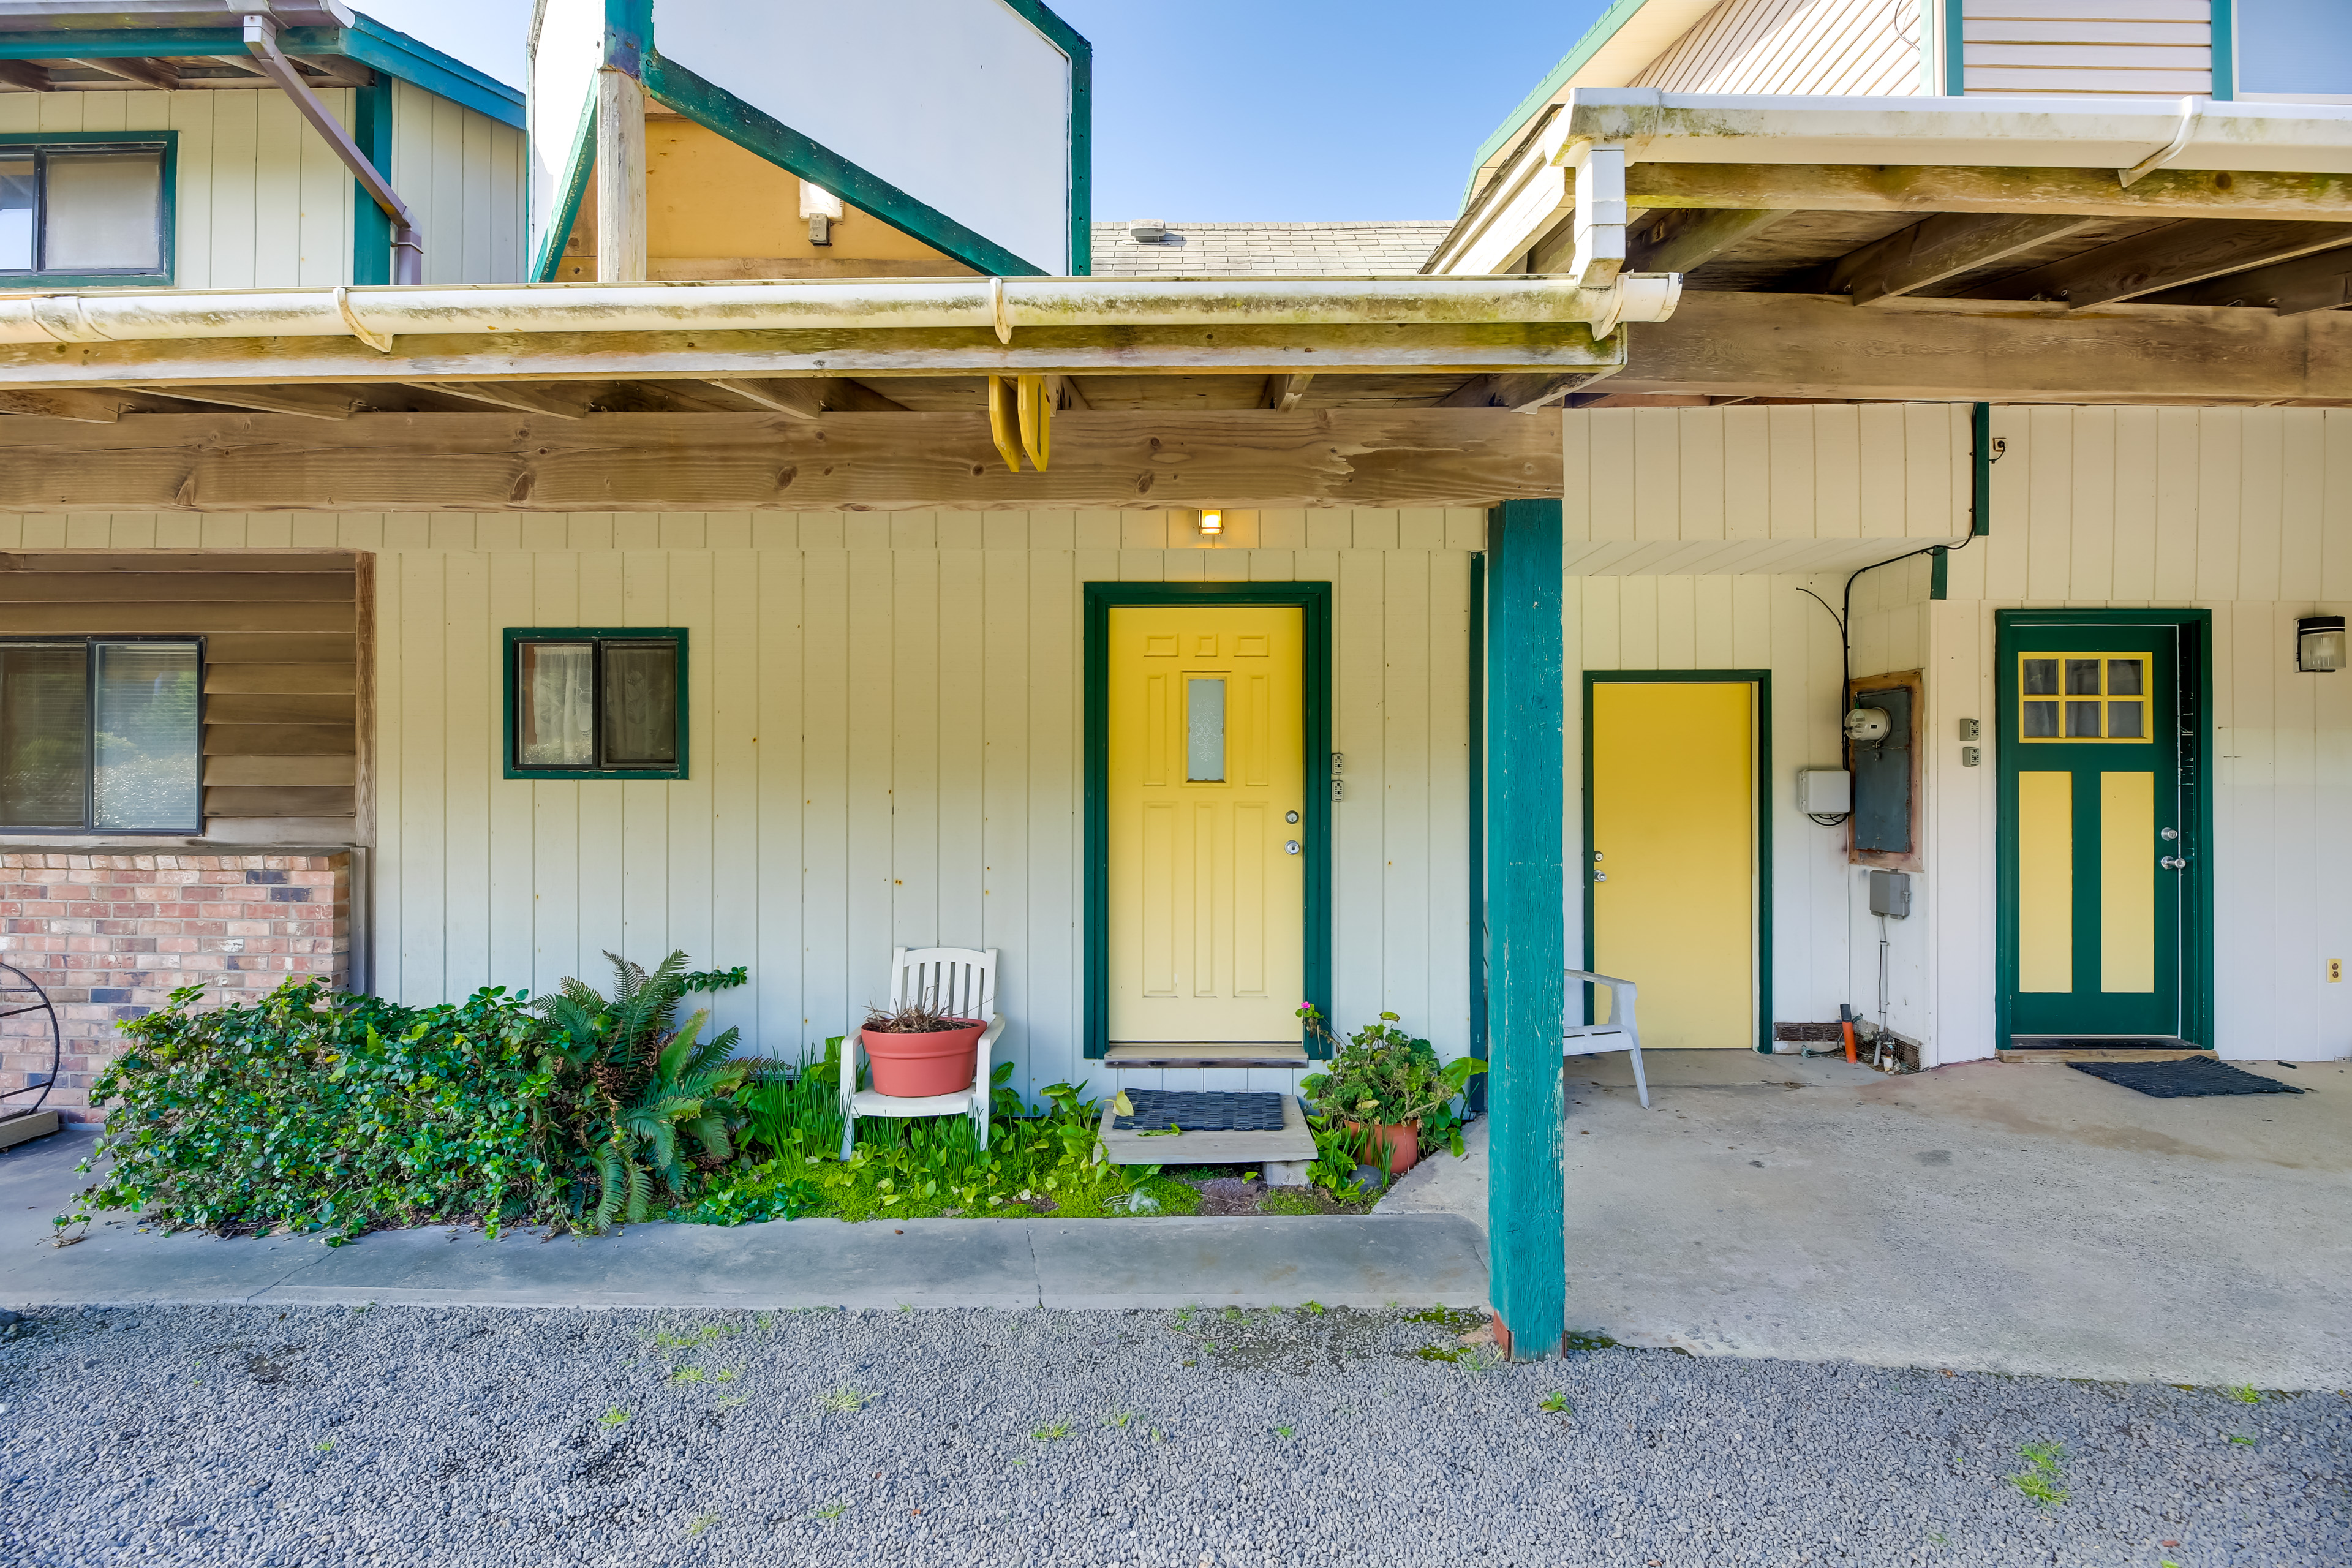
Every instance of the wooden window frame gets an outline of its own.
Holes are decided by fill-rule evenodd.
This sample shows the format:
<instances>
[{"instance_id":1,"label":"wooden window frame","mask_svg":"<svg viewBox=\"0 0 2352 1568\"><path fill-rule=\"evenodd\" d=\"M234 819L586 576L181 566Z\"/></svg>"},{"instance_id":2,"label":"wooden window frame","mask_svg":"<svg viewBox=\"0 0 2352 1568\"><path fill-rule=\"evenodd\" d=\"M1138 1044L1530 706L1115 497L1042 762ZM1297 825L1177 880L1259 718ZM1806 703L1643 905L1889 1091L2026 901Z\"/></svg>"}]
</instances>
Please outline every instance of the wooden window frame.
<instances>
[{"instance_id":1,"label":"wooden window frame","mask_svg":"<svg viewBox=\"0 0 2352 1568\"><path fill-rule=\"evenodd\" d=\"M0 289L109 287L173 287L175 275L177 131L143 132L0 133L0 153L30 151L37 156L54 152L82 153L112 149L123 151L160 148L163 156L157 209L158 266L153 268L121 268L79 271L41 270L0 272ZM45 169L39 175L40 194L33 223L36 247L45 244L47 178Z\"/></svg>"},{"instance_id":2,"label":"wooden window frame","mask_svg":"<svg viewBox=\"0 0 2352 1568\"><path fill-rule=\"evenodd\" d=\"M581 781L681 781L688 778L689 700L688 629L679 627L507 627L502 636L502 762L505 779L547 782ZM596 710L592 728L601 763L592 766L526 766L518 763L518 652L523 643L593 643L597 648L597 678L591 683ZM663 769L616 768L601 765L603 744L602 649L606 643L649 643L666 641L674 646L677 663L676 766Z\"/></svg>"},{"instance_id":3,"label":"wooden window frame","mask_svg":"<svg viewBox=\"0 0 2352 1568\"><path fill-rule=\"evenodd\" d=\"M0 836L28 837L61 835L95 837L139 837L184 838L201 837L205 834L206 816L204 806L206 640L202 635L149 634L65 634L0 637L0 647L64 646L79 642L84 648L86 693L83 721L84 779L81 824L78 826L0 825ZM197 807L194 826L143 827L96 826L91 825L96 788L96 763L98 647L142 643L193 645L196 649L196 716L195 790Z\"/></svg>"}]
</instances>

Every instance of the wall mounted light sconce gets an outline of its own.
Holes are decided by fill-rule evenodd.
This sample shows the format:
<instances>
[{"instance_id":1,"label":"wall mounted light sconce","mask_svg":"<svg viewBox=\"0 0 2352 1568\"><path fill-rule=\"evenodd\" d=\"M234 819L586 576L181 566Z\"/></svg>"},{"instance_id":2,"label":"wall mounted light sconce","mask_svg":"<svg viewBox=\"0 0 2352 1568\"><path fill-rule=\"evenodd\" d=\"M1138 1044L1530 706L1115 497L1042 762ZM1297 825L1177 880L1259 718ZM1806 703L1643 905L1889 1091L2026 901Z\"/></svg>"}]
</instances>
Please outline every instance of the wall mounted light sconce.
<instances>
[{"instance_id":1,"label":"wall mounted light sconce","mask_svg":"<svg viewBox=\"0 0 2352 1568\"><path fill-rule=\"evenodd\" d=\"M1203 538L1219 537L1223 531L1223 511L1216 510L1203 510L1198 513L1198 531ZM2339 629L2338 646L2340 654L2341 640L2340 630L2342 623L2339 618L2336 624Z\"/></svg>"},{"instance_id":2,"label":"wall mounted light sconce","mask_svg":"<svg viewBox=\"0 0 2352 1568\"><path fill-rule=\"evenodd\" d=\"M2298 671L2305 672L2334 672L2345 668L2347 657L2346 618L2340 616L2304 616L2297 621L2296 660Z\"/></svg>"}]
</instances>

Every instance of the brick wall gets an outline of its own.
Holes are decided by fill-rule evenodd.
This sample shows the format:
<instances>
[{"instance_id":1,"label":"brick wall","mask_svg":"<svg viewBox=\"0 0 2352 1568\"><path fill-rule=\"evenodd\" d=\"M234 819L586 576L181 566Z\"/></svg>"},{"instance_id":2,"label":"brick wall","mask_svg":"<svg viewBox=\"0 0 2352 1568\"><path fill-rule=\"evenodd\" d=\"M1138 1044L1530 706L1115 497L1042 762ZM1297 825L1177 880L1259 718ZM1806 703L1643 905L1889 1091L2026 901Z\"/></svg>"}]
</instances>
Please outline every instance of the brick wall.
<instances>
[{"instance_id":1,"label":"brick wall","mask_svg":"<svg viewBox=\"0 0 2352 1568\"><path fill-rule=\"evenodd\" d=\"M0 851L0 961L23 969L47 991L58 1013L64 1050L47 1105L73 1120L101 1120L89 1105L88 1087L118 1048L115 1026L163 1005L172 989L203 982L212 1004L250 1000L292 976L320 976L340 986L348 973L350 858L347 854L91 854ZM46 1020L35 1014L0 1020L0 1089L16 1088L49 1066ZM0 1105L27 1105L32 1096L17 1094Z\"/></svg>"}]
</instances>

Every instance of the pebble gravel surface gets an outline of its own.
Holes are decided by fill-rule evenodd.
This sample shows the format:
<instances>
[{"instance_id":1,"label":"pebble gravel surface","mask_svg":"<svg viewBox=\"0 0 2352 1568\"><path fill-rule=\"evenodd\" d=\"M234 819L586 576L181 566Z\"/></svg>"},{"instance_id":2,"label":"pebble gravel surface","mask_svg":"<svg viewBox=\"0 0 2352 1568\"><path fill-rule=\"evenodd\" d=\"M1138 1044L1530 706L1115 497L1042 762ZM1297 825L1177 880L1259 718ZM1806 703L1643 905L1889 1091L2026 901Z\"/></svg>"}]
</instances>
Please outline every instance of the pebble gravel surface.
<instances>
[{"instance_id":1,"label":"pebble gravel surface","mask_svg":"<svg viewBox=\"0 0 2352 1568\"><path fill-rule=\"evenodd\" d=\"M236 1565L239 1568L717 1564L1132 1565L1164 1568L1441 1564L1709 1568L1736 1564L2341 1566L2352 1561L2352 1399L1721 1359L1597 1346L1552 1363L1497 1365L1464 1315L1350 1310L706 1312L387 1308L59 1310L26 1313L0 1346L0 1563Z\"/></svg>"}]
</instances>

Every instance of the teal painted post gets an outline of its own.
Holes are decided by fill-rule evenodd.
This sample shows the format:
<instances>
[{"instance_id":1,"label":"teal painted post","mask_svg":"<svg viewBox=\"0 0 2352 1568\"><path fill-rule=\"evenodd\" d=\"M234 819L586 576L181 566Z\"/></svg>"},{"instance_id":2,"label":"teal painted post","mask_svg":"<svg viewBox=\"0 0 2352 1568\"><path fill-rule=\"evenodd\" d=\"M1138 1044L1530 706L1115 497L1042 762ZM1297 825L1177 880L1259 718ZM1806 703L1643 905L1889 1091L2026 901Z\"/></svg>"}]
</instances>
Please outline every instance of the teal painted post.
<instances>
[{"instance_id":1,"label":"teal painted post","mask_svg":"<svg viewBox=\"0 0 2352 1568\"><path fill-rule=\"evenodd\" d=\"M370 163L388 182L392 177L393 125L394 95L394 78L380 69L370 85L354 89L353 140ZM354 286L388 284L391 280L391 221L363 187L353 182L355 199L352 282Z\"/></svg>"},{"instance_id":2,"label":"teal painted post","mask_svg":"<svg viewBox=\"0 0 2352 1568\"><path fill-rule=\"evenodd\" d=\"M1508 501L1490 513L1486 657L1489 782L1486 816L1490 943L1489 1211L1491 1295L1517 1360L1542 1359L1559 1353L1564 1328L1565 1259L1560 1036L1564 985L1562 534L1559 501Z\"/></svg>"},{"instance_id":3,"label":"teal painted post","mask_svg":"<svg viewBox=\"0 0 2352 1568\"><path fill-rule=\"evenodd\" d=\"M1994 456L1990 430L1990 404L1979 402L1973 405L1971 412L1972 477L1970 512L1972 535L1988 536L1990 531L1990 472Z\"/></svg>"}]
</instances>

